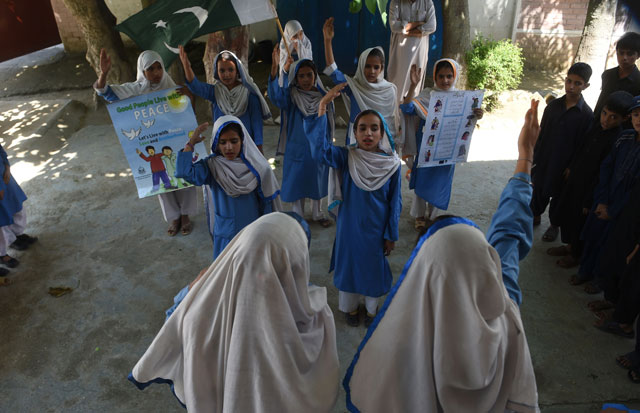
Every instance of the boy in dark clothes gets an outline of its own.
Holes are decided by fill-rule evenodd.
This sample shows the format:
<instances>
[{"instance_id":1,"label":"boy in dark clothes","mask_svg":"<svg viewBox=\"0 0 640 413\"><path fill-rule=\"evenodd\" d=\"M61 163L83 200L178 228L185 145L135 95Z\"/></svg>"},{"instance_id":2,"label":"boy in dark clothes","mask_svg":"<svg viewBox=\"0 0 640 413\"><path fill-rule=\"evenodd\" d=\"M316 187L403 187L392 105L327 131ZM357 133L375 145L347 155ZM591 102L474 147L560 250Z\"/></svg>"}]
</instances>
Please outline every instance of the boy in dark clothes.
<instances>
[{"instance_id":1,"label":"boy in dark clothes","mask_svg":"<svg viewBox=\"0 0 640 413\"><path fill-rule=\"evenodd\" d=\"M592 280L596 274L603 246L610 227L614 227L617 219L628 200L631 190L640 177L640 96L635 96L631 108L631 121L634 129L626 130L621 134L608 156L601 165L599 182L594 193L594 200L592 209L587 218L581 237L584 242L584 248L578 273L570 278L570 284L577 285ZM596 293L601 291L595 284L590 283L584 288L587 293Z\"/></svg>"},{"instance_id":2,"label":"boy in dark clothes","mask_svg":"<svg viewBox=\"0 0 640 413\"><path fill-rule=\"evenodd\" d=\"M600 257L599 268L595 282L597 286L604 290L604 300L591 301L588 305L589 309L602 316L601 311L611 308L616 308L613 319L630 326L638 312L629 310L634 308L630 301L640 305L640 279L634 271L627 266L637 251L640 240L640 195L640 180L638 180L632 188L628 199L616 223L612 225L605 242Z\"/></svg>"},{"instance_id":3,"label":"boy in dark clothes","mask_svg":"<svg viewBox=\"0 0 640 413\"><path fill-rule=\"evenodd\" d=\"M633 333L633 319L624 321L618 320L616 317L621 307L625 307L630 314L639 312L640 294L640 281L638 274L640 271L640 254L638 254L640 247L640 238L635 247L626 259L626 270L622 281L621 288L624 288L612 320L604 318L594 323L595 327L607 332L628 337L632 337ZM636 327L636 342L634 350L628 353L616 357L616 363L620 366L628 370L627 374L630 380L635 383L640 383L640 317L638 317ZM630 281L633 285L626 284Z\"/></svg>"},{"instance_id":4,"label":"boy in dark clothes","mask_svg":"<svg viewBox=\"0 0 640 413\"><path fill-rule=\"evenodd\" d=\"M584 136L593 119L593 113L582 97L582 91L589 86L588 82L592 73L590 66L585 63L574 63L569 70L565 82L565 95L552 101L545 109L542 118L539 138L534 149L532 173L533 191L531 206L534 217L534 225L539 224L541 215L546 208L551 197L550 212L551 225L543 237L543 241L553 241L557 236L559 223L554 221L555 212L564 184L563 174L568 166L580 141Z\"/></svg>"},{"instance_id":5,"label":"boy in dark clothes","mask_svg":"<svg viewBox=\"0 0 640 413\"><path fill-rule=\"evenodd\" d=\"M582 141L565 174L566 182L556 210L557 216L551 220L560 222L562 240L566 245L547 249L548 255L564 257L557 261L557 265L567 268L577 265L582 252L582 244L580 240L580 236L587 214L593 203L593 193L598 181L600 166L602 162L608 155L615 141L622 131L621 123L628 118L628 113L633 101L633 96L623 91L618 91L611 94L607 99L599 119L594 120L591 127Z\"/></svg>"},{"instance_id":6,"label":"boy in dark clothes","mask_svg":"<svg viewBox=\"0 0 640 413\"><path fill-rule=\"evenodd\" d=\"M635 63L640 56L640 34L633 32L628 32L621 37L616 44L616 55L619 66L604 71L602 75L602 81L601 92L594 111L596 119L602 109L607 98L610 94L616 91L626 91L630 93L634 96L640 95L640 72Z\"/></svg>"}]
</instances>

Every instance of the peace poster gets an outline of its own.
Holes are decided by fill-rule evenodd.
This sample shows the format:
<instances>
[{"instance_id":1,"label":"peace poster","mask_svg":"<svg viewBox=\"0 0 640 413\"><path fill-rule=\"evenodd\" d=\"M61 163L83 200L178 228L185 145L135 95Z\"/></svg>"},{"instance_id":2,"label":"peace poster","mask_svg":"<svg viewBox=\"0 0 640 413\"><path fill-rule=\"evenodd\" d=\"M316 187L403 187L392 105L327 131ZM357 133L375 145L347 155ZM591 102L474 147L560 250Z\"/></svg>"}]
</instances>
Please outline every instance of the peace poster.
<instances>
[{"instance_id":1,"label":"peace poster","mask_svg":"<svg viewBox=\"0 0 640 413\"><path fill-rule=\"evenodd\" d=\"M189 138L189 133L197 127L197 122L189 99L176 92L176 87L130 98L112 103L107 106L113 124L136 184L139 198L178 190L192 186L183 179L175 177L177 152L184 147ZM199 142L192 153L194 162L200 157L206 156L206 150L203 144Z\"/></svg>"}]
</instances>

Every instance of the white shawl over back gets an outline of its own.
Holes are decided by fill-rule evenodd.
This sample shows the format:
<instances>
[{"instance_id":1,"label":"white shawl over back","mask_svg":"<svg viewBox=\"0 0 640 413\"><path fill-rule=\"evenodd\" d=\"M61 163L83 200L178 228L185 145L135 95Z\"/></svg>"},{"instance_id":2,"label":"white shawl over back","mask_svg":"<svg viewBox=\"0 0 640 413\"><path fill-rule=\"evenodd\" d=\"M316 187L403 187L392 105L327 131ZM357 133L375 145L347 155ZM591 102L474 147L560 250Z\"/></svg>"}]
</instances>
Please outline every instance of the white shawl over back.
<instances>
[{"instance_id":1,"label":"white shawl over back","mask_svg":"<svg viewBox=\"0 0 640 413\"><path fill-rule=\"evenodd\" d=\"M509 297L502 281L500 257L481 232L460 218L449 218L453 222L420 241L403 272L369 331L347 373L345 384L351 403L350 410L366 412L505 412L537 412L537 391L532 363L518 307Z\"/></svg>"},{"instance_id":2,"label":"white shawl over back","mask_svg":"<svg viewBox=\"0 0 640 413\"><path fill-rule=\"evenodd\" d=\"M272 213L262 217L243 229L228 245L199 281L195 283L181 304L166 322L146 352L133 369L131 376L139 387L157 378L172 382L176 397L192 412L329 412L337 400L339 372L334 320L326 299L326 289L309 285L309 257L306 234L294 218L282 213Z\"/></svg>"}]
</instances>

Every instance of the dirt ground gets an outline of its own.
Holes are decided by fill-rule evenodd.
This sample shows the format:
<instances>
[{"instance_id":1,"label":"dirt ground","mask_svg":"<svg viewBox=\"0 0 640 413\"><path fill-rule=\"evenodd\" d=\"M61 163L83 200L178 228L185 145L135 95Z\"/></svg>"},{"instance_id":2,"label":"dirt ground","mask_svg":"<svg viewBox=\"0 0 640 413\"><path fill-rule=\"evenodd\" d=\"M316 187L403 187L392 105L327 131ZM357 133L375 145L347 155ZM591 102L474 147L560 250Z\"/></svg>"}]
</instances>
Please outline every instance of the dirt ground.
<instances>
[{"instance_id":1,"label":"dirt ground","mask_svg":"<svg viewBox=\"0 0 640 413\"><path fill-rule=\"evenodd\" d=\"M39 237L39 242L26 252L14 252L22 264L9 275L14 284L0 289L0 412L98 412L183 411L165 385L154 385L140 392L125 378L164 322L164 310L171 305L174 294L210 263L211 245L202 208L194 218L194 233L169 239L156 198L137 199L135 186L103 104L95 104L90 86L96 76L81 56L66 56L59 46L29 56L0 64L0 139L9 156L14 175L30 198L25 204L29 217L28 232ZM585 304L593 298L566 283L571 271L559 269L545 252L550 245L539 240L548 223L546 216L536 230L533 250L521 264L521 284L524 294L521 310L536 373L541 408L545 412L596 412L604 402L616 401L640 408L640 391L614 362L615 356L632 350L634 341L607 335L592 327L593 318ZM486 230L500 194L515 165L517 136L529 99L553 91L562 93L562 74L527 73L520 90L503 95L503 106L480 121L470 149L470 162L457 166L450 212L472 219ZM349 328L337 310L337 292L327 271L335 227L325 229L312 223L311 259L312 282L327 287L330 306L335 312L340 359L343 374L365 332L364 327ZM417 237L409 213L411 200L405 181L399 241L390 261L394 275L399 276ZM265 151L267 158L274 157L278 127L265 127ZM48 288L60 286L73 288L73 292L58 298L48 295ZM206 102L197 102L198 120L208 120ZM334 412L346 411L342 389ZM266 70L252 67L254 75Z\"/></svg>"}]
</instances>

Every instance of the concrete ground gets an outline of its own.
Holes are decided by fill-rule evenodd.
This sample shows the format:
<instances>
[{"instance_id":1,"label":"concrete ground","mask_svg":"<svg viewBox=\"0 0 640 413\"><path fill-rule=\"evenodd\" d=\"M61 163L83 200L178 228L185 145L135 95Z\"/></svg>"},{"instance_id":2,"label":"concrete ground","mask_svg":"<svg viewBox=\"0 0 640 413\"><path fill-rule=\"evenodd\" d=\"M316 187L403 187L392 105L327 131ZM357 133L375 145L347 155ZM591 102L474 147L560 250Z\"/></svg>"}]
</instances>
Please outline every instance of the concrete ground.
<instances>
[{"instance_id":1,"label":"concrete ground","mask_svg":"<svg viewBox=\"0 0 640 413\"><path fill-rule=\"evenodd\" d=\"M137 199L135 186L104 106L95 110L90 85L96 77L82 56L66 56L58 46L33 55L0 64L0 137L12 163L12 172L30 198L25 205L29 215L28 233L39 236L39 242L26 252L12 252L22 263L9 277L15 284L0 289L0 412L96 412L183 411L165 385L154 385L141 392L125 379L163 323L165 309L171 305L173 295L210 263L211 246L202 209L194 219L195 229L191 235L169 238L156 198ZM544 412L596 412L604 402L616 401L640 408L640 388L627 379L626 372L615 365L614 356L631 351L634 341L604 334L592 327L593 318L585 304L592 298L566 283L571 271L559 269L545 252L550 245L539 241L548 220L535 230L535 243L529 256L521 263L521 283L524 293L522 314L535 368L541 407ZM450 212L471 218L486 230L502 189L513 170L519 126L532 92L561 88L557 78L532 74L524 89L504 96L505 107L485 116L473 138L469 163L457 166ZM335 311L339 352L343 374L365 332L364 327L349 328L337 310L337 293L327 272L335 227L325 229L312 223L311 257L312 282L327 287L330 307ZM411 200L405 181L399 241L390 259L393 274L398 276L417 239L409 212ZM267 158L274 156L278 128L265 127L265 151ZM72 293L56 298L48 294L49 287L73 287ZM197 107L199 121L207 120L206 105L202 100ZM334 411L345 412L343 390Z\"/></svg>"}]
</instances>

